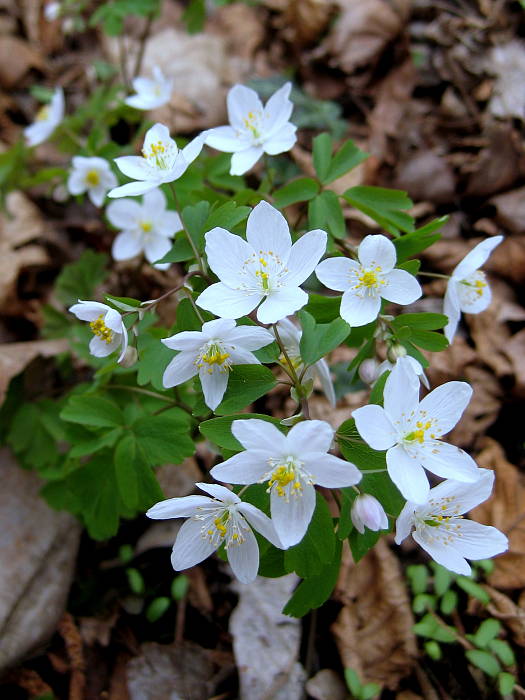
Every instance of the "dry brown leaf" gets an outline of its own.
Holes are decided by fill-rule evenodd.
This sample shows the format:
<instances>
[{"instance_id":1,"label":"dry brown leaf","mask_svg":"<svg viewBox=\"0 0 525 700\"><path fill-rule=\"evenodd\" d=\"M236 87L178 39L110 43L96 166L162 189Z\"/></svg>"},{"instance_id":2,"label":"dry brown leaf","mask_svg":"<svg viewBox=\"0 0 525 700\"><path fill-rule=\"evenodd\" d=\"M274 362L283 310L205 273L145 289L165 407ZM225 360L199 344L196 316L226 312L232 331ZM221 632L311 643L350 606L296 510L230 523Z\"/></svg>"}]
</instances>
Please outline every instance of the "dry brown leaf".
<instances>
[{"instance_id":1,"label":"dry brown leaf","mask_svg":"<svg viewBox=\"0 0 525 700\"><path fill-rule=\"evenodd\" d=\"M334 595L344 606L332 628L344 668L355 669L363 682L377 682L391 689L397 689L400 680L410 673L417 655L417 646L412 628L414 620L406 587L398 561L384 540L380 540L375 547L355 566L348 552L344 556L341 571Z\"/></svg>"},{"instance_id":2,"label":"dry brown leaf","mask_svg":"<svg viewBox=\"0 0 525 700\"><path fill-rule=\"evenodd\" d=\"M38 356L48 357L52 357L68 349L68 341L64 339L55 339L53 340L43 340L18 343L10 343L0 344L0 405L3 403L7 389L12 378L18 374L33 360Z\"/></svg>"},{"instance_id":3,"label":"dry brown leaf","mask_svg":"<svg viewBox=\"0 0 525 700\"><path fill-rule=\"evenodd\" d=\"M411 154L404 160L400 161L394 186L399 189L406 190L411 198L416 201L429 201L437 203L447 203L454 199L456 184L454 173L445 158L434 150L426 149Z\"/></svg>"},{"instance_id":4,"label":"dry brown leaf","mask_svg":"<svg viewBox=\"0 0 525 700\"><path fill-rule=\"evenodd\" d=\"M508 596L492 587L487 585L482 585L489 594L491 598L491 602L487 607L487 611L494 617L501 620L505 626L509 628L513 636L514 642L520 646L525 647L525 600L522 604L523 594L520 598L520 604L516 605Z\"/></svg>"},{"instance_id":5,"label":"dry brown leaf","mask_svg":"<svg viewBox=\"0 0 525 700\"><path fill-rule=\"evenodd\" d=\"M345 684L339 675L332 669L322 669L316 673L313 677L308 680L305 687L308 695L317 700L347 700L348 694Z\"/></svg>"},{"instance_id":6,"label":"dry brown leaf","mask_svg":"<svg viewBox=\"0 0 525 700\"><path fill-rule=\"evenodd\" d=\"M525 186L502 194L498 195L490 200L490 204L496 207L497 212L496 221L513 233L521 233L525 232Z\"/></svg>"},{"instance_id":7,"label":"dry brown leaf","mask_svg":"<svg viewBox=\"0 0 525 700\"><path fill-rule=\"evenodd\" d=\"M42 56L37 50L21 39L11 36L3 36L0 42L0 84L7 88L12 88L18 83L31 68L44 69L44 62Z\"/></svg>"},{"instance_id":8,"label":"dry brown leaf","mask_svg":"<svg viewBox=\"0 0 525 700\"><path fill-rule=\"evenodd\" d=\"M304 46L315 40L324 32L335 9L335 0L264 0L264 4L270 8L278 11L282 14L277 21L277 26L282 29L284 38L298 46Z\"/></svg>"},{"instance_id":9,"label":"dry brown leaf","mask_svg":"<svg viewBox=\"0 0 525 700\"><path fill-rule=\"evenodd\" d=\"M483 442L483 449L476 458L480 467L493 469L496 475L494 493L490 499L473 510L471 514L473 519L488 525L492 525L501 530L509 537L509 552L495 558L495 568L489 579L490 584L497 588L510 589L525 587L525 485L523 476L514 465L508 462L501 446L491 438L486 437Z\"/></svg>"},{"instance_id":10,"label":"dry brown leaf","mask_svg":"<svg viewBox=\"0 0 525 700\"><path fill-rule=\"evenodd\" d=\"M466 190L466 195L487 196L492 195L511 186L521 174L523 167L523 147L520 136L508 125L497 124L488 128L485 135L487 144L479 153L475 161L468 166L470 173Z\"/></svg>"},{"instance_id":11,"label":"dry brown leaf","mask_svg":"<svg viewBox=\"0 0 525 700\"><path fill-rule=\"evenodd\" d=\"M522 79L525 69L525 42L516 39L509 42L493 47L487 58L486 65L486 71L497 77L493 87L493 93L488 107L490 112L497 117L516 117L523 120L525 116L525 93L521 90L516 90L516 86Z\"/></svg>"},{"instance_id":12,"label":"dry brown leaf","mask_svg":"<svg viewBox=\"0 0 525 700\"><path fill-rule=\"evenodd\" d=\"M512 336L503 349L512 365L515 378L514 392L521 396L525 396L525 328Z\"/></svg>"}]
</instances>

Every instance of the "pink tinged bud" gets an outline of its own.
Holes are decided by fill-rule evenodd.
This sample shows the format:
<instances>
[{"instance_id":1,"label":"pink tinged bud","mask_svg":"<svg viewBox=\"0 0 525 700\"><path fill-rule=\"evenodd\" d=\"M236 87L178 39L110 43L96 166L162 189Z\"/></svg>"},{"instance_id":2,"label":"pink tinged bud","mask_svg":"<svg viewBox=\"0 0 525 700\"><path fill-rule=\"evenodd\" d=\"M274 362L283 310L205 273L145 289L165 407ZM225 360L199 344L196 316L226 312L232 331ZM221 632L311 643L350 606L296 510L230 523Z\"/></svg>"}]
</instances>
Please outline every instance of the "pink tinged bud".
<instances>
[{"instance_id":1,"label":"pink tinged bud","mask_svg":"<svg viewBox=\"0 0 525 700\"><path fill-rule=\"evenodd\" d=\"M378 376L378 372L379 364L376 360L372 358L365 359L360 365L358 372L359 376L364 383L371 385L377 380Z\"/></svg>"},{"instance_id":2,"label":"pink tinged bud","mask_svg":"<svg viewBox=\"0 0 525 700\"><path fill-rule=\"evenodd\" d=\"M374 497L368 494L361 494L355 500L351 510L351 519L354 526L360 534L363 534L366 526L369 530L376 531L388 529L388 518L380 502Z\"/></svg>"}]
</instances>

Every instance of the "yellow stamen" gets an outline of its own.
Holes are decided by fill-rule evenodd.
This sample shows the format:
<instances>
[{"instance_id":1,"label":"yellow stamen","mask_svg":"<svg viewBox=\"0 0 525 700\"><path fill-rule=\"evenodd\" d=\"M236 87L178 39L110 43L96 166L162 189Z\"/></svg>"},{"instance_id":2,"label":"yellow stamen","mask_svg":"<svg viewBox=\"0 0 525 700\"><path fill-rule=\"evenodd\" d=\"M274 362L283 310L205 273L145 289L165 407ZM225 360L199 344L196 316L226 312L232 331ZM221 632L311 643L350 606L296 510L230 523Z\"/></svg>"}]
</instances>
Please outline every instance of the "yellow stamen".
<instances>
[{"instance_id":1,"label":"yellow stamen","mask_svg":"<svg viewBox=\"0 0 525 700\"><path fill-rule=\"evenodd\" d=\"M99 337L108 344L112 343L113 338L113 334L112 330L107 327L104 321L104 315L102 314L94 321L90 322L90 327L94 335Z\"/></svg>"},{"instance_id":2,"label":"yellow stamen","mask_svg":"<svg viewBox=\"0 0 525 700\"><path fill-rule=\"evenodd\" d=\"M100 177L99 173L95 170L91 170L87 172L85 179L87 184L91 186L97 186L100 182Z\"/></svg>"}]
</instances>

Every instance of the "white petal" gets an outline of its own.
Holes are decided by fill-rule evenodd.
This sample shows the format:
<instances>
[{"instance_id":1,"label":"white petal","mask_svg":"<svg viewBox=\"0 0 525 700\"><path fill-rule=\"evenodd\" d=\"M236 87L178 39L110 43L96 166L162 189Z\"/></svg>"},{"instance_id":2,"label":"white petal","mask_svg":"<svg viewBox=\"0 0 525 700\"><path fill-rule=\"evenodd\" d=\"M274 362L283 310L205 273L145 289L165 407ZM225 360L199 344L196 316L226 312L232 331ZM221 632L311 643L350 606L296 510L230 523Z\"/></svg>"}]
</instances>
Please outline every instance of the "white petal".
<instances>
[{"instance_id":1,"label":"white petal","mask_svg":"<svg viewBox=\"0 0 525 700\"><path fill-rule=\"evenodd\" d=\"M314 487L308 484L303 484L303 491L296 496L291 497L288 503L284 497L278 496L275 490L272 490L271 497L271 511L272 519L277 533L284 547L287 548L299 543L303 538L307 530L313 515L315 508L316 499Z\"/></svg>"},{"instance_id":2,"label":"white petal","mask_svg":"<svg viewBox=\"0 0 525 700\"><path fill-rule=\"evenodd\" d=\"M404 448L400 445L388 449L386 457L388 472L390 477L405 499L413 503L421 504L426 502L429 492L429 485L428 480L423 469L416 459L408 454Z\"/></svg>"},{"instance_id":3,"label":"white petal","mask_svg":"<svg viewBox=\"0 0 525 700\"><path fill-rule=\"evenodd\" d=\"M206 132L202 132L185 146L182 150L182 154L185 160L188 165L192 163L200 154L204 145L206 140L207 134Z\"/></svg>"},{"instance_id":4,"label":"white petal","mask_svg":"<svg viewBox=\"0 0 525 700\"><path fill-rule=\"evenodd\" d=\"M486 261L494 249L502 242L504 237L500 235L482 241L475 246L456 267L452 273L452 277L458 280L464 279L481 267Z\"/></svg>"},{"instance_id":5,"label":"white petal","mask_svg":"<svg viewBox=\"0 0 525 700\"><path fill-rule=\"evenodd\" d=\"M195 495L190 496L171 498L160 502L151 507L146 513L149 518L156 519L166 519L192 516L196 513L199 506L208 505L211 503L211 499L205 496Z\"/></svg>"},{"instance_id":6,"label":"white petal","mask_svg":"<svg viewBox=\"0 0 525 700\"><path fill-rule=\"evenodd\" d=\"M163 376L163 387L168 388L180 385L197 374L198 370L195 364L195 355L191 352L182 352L170 361L165 370Z\"/></svg>"},{"instance_id":7,"label":"white petal","mask_svg":"<svg viewBox=\"0 0 525 700\"><path fill-rule=\"evenodd\" d=\"M344 292L350 287L352 270L356 269L357 265L355 261L342 257L335 257L324 260L315 268L315 273L320 282L330 289Z\"/></svg>"},{"instance_id":8,"label":"white petal","mask_svg":"<svg viewBox=\"0 0 525 700\"><path fill-rule=\"evenodd\" d=\"M472 396L473 391L470 385L465 382L453 381L444 384L438 387L424 397L420 404L419 409L422 412L426 412L428 418L438 422L432 425L432 431L439 437L449 432L459 421Z\"/></svg>"},{"instance_id":9,"label":"white petal","mask_svg":"<svg viewBox=\"0 0 525 700\"><path fill-rule=\"evenodd\" d=\"M178 571L187 569L201 562L213 553L216 549L215 545L211 543L209 539L202 536L201 531L202 524L201 521L190 519L181 526L172 550L171 561L173 568Z\"/></svg>"},{"instance_id":10,"label":"white petal","mask_svg":"<svg viewBox=\"0 0 525 700\"><path fill-rule=\"evenodd\" d=\"M264 142L264 151L270 155L275 155L289 151L295 144L297 140L297 134L296 136L297 127L291 123L287 123Z\"/></svg>"},{"instance_id":11,"label":"white petal","mask_svg":"<svg viewBox=\"0 0 525 700\"><path fill-rule=\"evenodd\" d=\"M321 230L314 230L304 234L292 247L289 256L287 264L288 271L283 278L283 283L290 286L297 286L304 282L312 273L323 254L325 253L327 241L327 234Z\"/></svg>"},{"instance_id":12,"label":"white petal","mask_svg":"<svg viewBox=\"0 0 525 700\"><path fill-rule=\"evenodd\" d=\"M231 319L218 318L204 323L202 327L202 338L207 340L216 339L223 341L227 339L229 340L229 336L231 332L236 326L236 322Z\"/></svg>"},{"instance_id":13,"label":"white petal","mask_svg":"<svg viewBox=\"0 0 525 700\"><path fill-rule=\"evenodd\" d=\"M241 131L246 128L244 121L251 111L255 114L263 112L263 106L256 92L250 88L236 83L229 91L227 97L227 107L230 124L236 129Z\"/></svg>"},{"instance_id":14,"label":"white petal","mask_svg":"<svg viewBox=\"0 0 525 700\"><path fill-rule=\"evenodd\" d=\"M256 326L238 326L227 335L227 342L234 345L240 346L245 350L257 350L269 344L275 340L274 336L266 329Z\"/></svg>"},{"instance_id":15,"label":"white petal","mask_svg":"<svg viewBox=\"0 0 525 700\"><path fill-rule=\"evenodd\" d=\"M299 350L299 344L302 332L292 321L287 318L284 318L277 323L277 329L282 342L287 346Z\"/></svg>"},{"instance_id":16,"label":"white petal","mask_svg":"<svg viewBox=\"0 0 525 700\"><path fill-rule=\"evenodd\" d=\"M104 322L106 326L116 333L120 334L125 332L125 328L123 325L122 318L119 312L112 308L108 308L104 318Z\"/></svg>"},{"instance_id":17,"label":"white petal","mask_svg":"<svg viewBox=\"0 0 525 700\"><path fill-rule=\"evenodd\" d=\"M508 539L504 534L494 527L485 525L469 520L454 519L454 523L457 527L454 530L454 538L451 544L458 553L467 558L473 560L477 560L492 557L505 551L508 549Z\"/></svg>"},{"instance_id":18,"label":"white petal","mask_svg":"<svg viewBox=\"0 0 525 700\"><path fill-rule=\"evenodd\" d=\"M130 230L134 228L141 217L142 207L135 200L129 199L122 199L110 203L106 208L105 213L111 225L120 230Z\"/></svg>"},{"instance_id":19,"label":"white petal","mask_svg":"<svg viewBox=\"0 0 525 700\"><path fill-rule=\"evenodd\" d=\"M268 137L274 134L282 129L290 119L293 109L293 103L289 98L292 86L288 81L269 98L263 110L264 128L264 134Z\"/></svg>"},{"instance_id":20,"label":"white petal","mask_svg":"<svg viewBox=\"0 0 525 700\"><path fill-rule=\"evenodd\" d=\"M330 454L317 453L312 451L304 454L302 458L306 468L312 475L316 484L329 488L340 488L357 484L362 479L362 474L355 465L349 462Z\"/></svg>"},{"instance_id":21,"label":"white petal","mask_svg":"<svg viewBox=\"0 0 525 700\"><path fill-rule=\"evenodd\" d=\"M220 126L209 130L206 139L206 144L215 149L224 152L234 152L246 148L245 141L239 138L236 131L230 126Z\"/></svg>"},{"instance_id":22,"label":"white petal","mask_svg":"<svg viewBox=\"0 0 525 700\"><path fill-rule=\"evenodd\" d=\"M302 454L313 452L325 453L330 449L334 434L334 430L326 421L318 420L307 420L299 423L292 427L287 436L287 447L292 455L297 456L300 460Z\"/></svg>"},{"instance_id":23,"label":"white petal","mask_svg":"<svg viewBox=\"0 0 525 700\"><path fill-rule=\"evenodd\" d=\"M250 528L243 530L244 541L241 544L232 542L226 551L229 563L236 578L242 583L246 584L251 582L256 578L259 565L259 551L256 539Z\"/></svg>"},{"instance_id":24,"label":"white petal","mask_svg":"<svg viewBox=\"0 0 525 700\"><path fill-rule=\"evenodd\" d=\"M118 261L131 259L142 252L142 246L140 238L134 233L128 231L124 231L119 233L113 242L112 249L111 251L113 259Z\"/></svg>"},{"instance_id":25,"label":"white petal","mask_svg":"<svg viewBox=\"0 0 525 700\"><path fill-rule=\"evenodd\" d=\"M140 156L122 156L114 159L115 164L123 174L134 180L150 180L157 179L157 172L151 167L146 159Z\"/></svg>"},{"instance_id":26,"label":"white petal","mask_svg":"<svg viewBox=\"0 0 525 700\"><path fill-rule=\"evenodd\" d=\"M38 121L30 125L24 129L24 135L27 145L30 147L36 146L44 142L52 133L57 126L49 122L50 121L42 122Z\"/></svg>"},{"instance_id":27,"label":"white petal","mask_svg":"<svg viewBox=\"0 0 525 700\"><path fill-rule=\"evenodd\" d=\"M273 524L270 518L252 504L245 502L240 502L237 510L243 514L251 526L271 543L275 546L282 549L282 544L278 537Z\"/></svg>"},{"instance_id":28,"label":"white petal","mask_svg":"<svg viewBox=\"0 0 525 700\"><path fill-rule=\"evenodd\" d=\"M285 454L288 446L288 442L285 435L274 425L271 422L258 419L233 420L231 431L233 435L246 449L251 451L255 450L267 452L268 456L281 454Z\"/></svg>"},{"instance_id":29,"label":"white petal","mask_svg":"<svg viewBox=\"0 0 525 700\"><path fill-rule=\"evenodd\" d=\"M396 521L396 526L395 543L399 545L410 533L414 524L414 515L416 504L407 501Z\"/></svg>"},{"instance_id":30,"label":"white petal","mask_svg":"<svg viewBox=\"0 0 525 700\"><path fill-rule=\"evenodd\" d=\"M154 263L159 260L160 260L168 253L172 246L171 241L161 236L151 236L146 239L144 244L145 256L150 263Z\"/></svg>"},{"instance_id":31,"label":"white petal","mask_svg":"<svg viewBox=\"0 0 525 700\"><path fill-rule=\"evenodd\" d=\"M258 483L269 470L267 461L268 457L267 452L258 450L249 450L237 454L220 464L212 468L210 472L214 479L225 483L240 484L244 485Z\"/></svg>"},{"instance_id":32,"label":"white petal","mask_svg":"<svg viewBox=\"0 0 525 700\"><path fill-rule=\"evenodd\" d=\"M144 212L147 216L151 215L154 216L159 214L165 210L167 205L166 198L163 192L159 187L147 193L143 198L143 208Z\"/></svg>"},{"instance_id":33,"label":"white petal","mask_svg":"<svg viewBox=\"0 0 525 700\"><path fill-rule=\"evenodd\" d=\"M384 299L397 304L404 305L412 303L422 296L422 289L416 278L405 270L395 269L388 273L385 277L387 284L381 287L381 295Z\"/></svg>"},{"instance_id":34,"label":"white petal","mask_svg":"<svg viewBox=\"0 0 525 700\"><path fill-rule=\"evenodd\" d=\"M275 323L303 307L308 301L308 294L298 287L285 287L279 289L268 296L258 309L257 313L257 317L260 322L266 324Z\"/></svg>"},{"instance_id":35,"label":"white petal","mask_svg":"<svg viewBox=\"0 0 525 700\"><path fill-rule=\"evenodd\" d=\"M419 402L419 379L411 364L402 360L405 358L401 358L396 363L385 383L384 392L384 408L386 413L393 425L397 428L398 432L403 433L408 420L418 408Z\"/></svg>"},{"instance_id":36,"label":"white petal","mask_svg":"<svg viewBox=\"0 0 525 700\"><path fill-rule=\"evenodd\" d=\"M136 181L134 182L130 182L124 185L115 188L109 191L107 195L110 198L115 198L140 195L145 193L157 187L159 183L158 181Z\"/></svg>"},{"instance_id":37,"label":"white petal","mask_svg":"<svg viewBox=\"0 0 525 700\"><path fill-rule=\"evenodd\" d=\"M485 282L485 286L477 290L474 298L470 289L466 294L462 294L462 283L459 283L457 288L461 311L465 313L474 314L480 313L488 308L492 299L492 293L489 285Z\"/></svg>"},{"instance_id":38,"label":"white petal","mask_svg":"<svg viewBox=\"0 0 525 700\"><path fill-rule=\"evenodd\" d=\"M239 236L235 235L220 227L216 227L205 234L206 243L205 250L210 267L223 283L234 289L238 288L246 282L246 277L243 273L243 265L254 253L253 248Z\"/></svg>"},{"instance_id":39,"label":"white petal","mask_svg":"<svg viewBox=\"0 0 525 700\"><path fill-rule=\"evenodd\" d=\"M234 492L227 488L218 484L210 484L202 482L196 482L196 486L200 489L211 495L215 499L219 500L227 504L240 503L240 499Z\"/></svg>"},{"instance_id":40,"label":"white petal","mask_svg":"<svg viewBox=\"0 0 525 700\"><path fill-rule=\"evenodd\" d=\"M467 513L481 503L487 500L491 494L494 482L495 475L492 470L484 469L478 469L479 478L474 482L461 482L449 479L441 483L437 486L431 489L431 497L436 501L441 499L446 503L450 503L450 507L443 511L446 515L454 512Z\"/></svg>"},{"instance_id":41,"label":"white petal","mask_svg":"<svg viewBox=\"0 0 525 700\"><path fill-rule=\"evenodd\" d=\"M316 372L326 397L332 406L335 407L336 403L336 399L335 392L328 364L323 358L313 365L315 372Z\"/></svg>"},{"instance_id":42,"label":"white petal","mask_svg":"<svg viewBox=\"0 0 525 700\"><path fill-rule=\"evenodd\" d=\"M386 237L382 235L368 235L363 239L358 248L358 257L360 262L365 268L376 267L381 267L383 274L390 272L395 266L397 258L396 250L394 244Z\"/></svg>"},{"instance_id":43,"label":"white petal","mask_svg":"<svg viewBox=\"0 0 525 700\"><path fill-rule=\"evenodd\" d=\"M233 365L248 365L261 364L252 352L248 351L241 347L237 346L234 348L227 348L231 357L229 358Z\"/></svg>"},{"instance_id":44,"label":"white petal","mask_svg":"<svg viewBox=\"0 0 525 700\"><path fill-rule=\"evenodd\" d=\"M96 187L92 187L88 188L88 196L91 201L95 206L100 207L103 203L106 195L107 189L101 185Z\"/></svg>"},{"instance_id":45,"label":"white petal","mask_svg":"<svg viewBox=\"0 0 525 700\"><path fill-rule=\"evenodd\" d=\"M210 374L206 368L202 368L199 372L200 379L206 405L214 411L222 400L227 387L229 375L228 371L221 371L214 368Z\"/></svg>"},{"instance_id":46,"label":"white petal","mask_svg":"<svg viewBox=\"0 0 525 700\"><path fill-rule=\"evenodd\" d=\"M254 164L258 161L263 154L263 148L259 146L252 146L252 147L233 153L231 160L230 175L242 175L252 168Z\"/></svg>"},{"instance_id":47,"label":"white petal","mask_svg":"<svg viewBox=\"0 0 525 700\"><path fill-rule=\"evenodd\" d=\"M174 350L185 351L198 351L202 345L206 342L206 339L202 332L198 331L184 331L163 339L160 341L167 347Z\"/></svg>"},{"instance_id":48,"label":"white petal","mask_svg":"<svg viewBox=\"0 0 525 700\"><path fill-rule=\"evenodd\" d=\"M472 570L463 557L457 553L455 549L448 545L444 545L440 540L428 532L426 537L421 531L414 531L412 535L414 539L437 563L454 572L463 575L469 576ZM434 528L428 527L424 530L430 530Z\"/></svg>"},{"instance_id":49,"label":"white petal","mask_svg":"<svg viewBox=\"0 0 525 700\"><path fill-rule=\"evenodd\" d=\"M385 450L393 446L397 441L397 432L389 419L388 415L381 406L371 404L357 409L352 412L352 416L355 420L357 429L362 438L375 450Z\"/></svg>"},{"instance_id":50,"label":"white petal","mask_svg":"<svg viewBox=\"0 0 525 700\"><path fill-rule=\"evenodd\" d=\"M96 320L101 314L105 315L108 311L110 307L102 303L94 301L90 302L80 301L68 309L68 310L81 320L90 322Z\"/></svg>"},{"instance_id":51,"label":"white petal","mask_svg":"<svg viewBox=\"0 0 525 700\"><path fill-rule=\"evenodd\" d=\"M247 220L247 240L257 255L260 251L265 252L272 251L274 255L280 259L284 268L288 260L292 245L288 225L283 215L275 208L267 202L263 200L254 207Z\"/></svg>"},{"instance_id":52,"label":"white petal","mask_svg":"<svg viewBox=\"0 0 525 700\"><path fill-rule=\"evenodd\" d=\"M85 181L85 173L82 171L74 170L68 175L67 188L71 195L78 195L83 193L87 190L87 185Z\"/></svg>"},{"instance_id":53,"label":"white petal","mask_svg":"<svg viewBox=\"0 0 525 700\"><path fill-rule=\"evenodd\" d=\"M155 229L157 234L170 238L177 232L183 229L183 225L180 217L178 213L173 211L163 211L155 220Z\"/></svg>"},{"instance_id":54,"label":"white petal","mask_svg":"<svg viewBox=\"0 0 525 700\"><path fill-rule=\"evenodd\" d=\"M117 349L121 342L122 337L118 334L114 334L112 341L108 343L98 336L93 336L89 344L89 350L92 355L96 357L105 357L109 355Z\"/></svg>"},{"instance_id":55,"label":"white petal","mask_svg":"<svg viewBox=\"0 0 525 700\"><path fill-rule=\"evenodd\" d=\"M435 440L426 442L418 446L417 453L418 459L426 469L440 477L466 482L474 482L479 479L478 468L474 460L466 452L455 446L450 444Z\"/></svg>"},{"instance_id":56,"label":"white petal","mask_svg":"<svg viewBox=\"0 0 525 700\"><path fill-rule=\"evenodd\" d=\"M379 296L358 296L352 290L348 290L342 295L340 313L342 318L352 326L362 326L372 322L376 319L379 313L381 305L381 301Z\"/></svg>"},{"instance_id":57,"label":"white petal","mask_svg":"<svg viewBox=\"0 0 525 700\"><path fill-rule=\"evenodd\" d=\"M223 318L231 318L236 319L248 314L256 307L263 295L256 293L251 293L240 290L233 289L222 283L215 283L203 291L196 300L197 305L206 310L210 311L214 314Z\"/></svg>"}]
</instances>

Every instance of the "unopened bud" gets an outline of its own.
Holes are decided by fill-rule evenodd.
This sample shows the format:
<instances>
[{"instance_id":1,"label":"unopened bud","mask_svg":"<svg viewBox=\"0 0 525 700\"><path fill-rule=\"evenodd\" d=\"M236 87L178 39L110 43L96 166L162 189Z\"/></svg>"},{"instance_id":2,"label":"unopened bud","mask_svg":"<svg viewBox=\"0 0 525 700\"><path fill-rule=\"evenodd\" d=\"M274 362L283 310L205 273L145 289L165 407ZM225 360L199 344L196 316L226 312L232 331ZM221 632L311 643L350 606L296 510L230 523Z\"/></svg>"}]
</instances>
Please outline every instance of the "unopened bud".
<instances>
[{"instance_id":1,"label":"unopened bud","mask_svg":"<svg viewBox=\"0 0 525 700\"><path fill-rule=\"evenodd\" d=\"M388 529L388 518L380 502L374 497L368 494L360 494L355 500L351 510L351 519L354 526L360 534L363 534L366 526L369 530L376 531Z\"/></svg>"},{"instance_id":2,"label":"unopened bud","mask_svg":"<svg viewBox=\"0 0 525 700\"><path fill-rule=\"evenodd\" d=\"M137 362L138 358L138 353L135 347L131 346L128 346L125 353L123 358L119 363L122 367L126 368L130 368Z\"/></svg>"},{"instance_id":3,"label":"unopened bud","mask_svg":"<svg viewBox=\"0 0 525 700\"><path fill-rule=\"evenodd\" d=\"M393 344L388 347L387 353L387 358L391 363L395 364L398 358L405 357L407 354L407 350L403 345L397 344Z\"/></svg>"},{"instance_id":4,"label":"unopened bud","mask_svg":"<svg viewBox=\"0 0 525 700\"><path fill-rule=\"evenodd\" d=\"M379 365L377 361L373 358L366 359L360 364L358 372L360 378L365 384L372 385L376 380L378 376L378 371Z\"/></svg>"}]
</instances>

